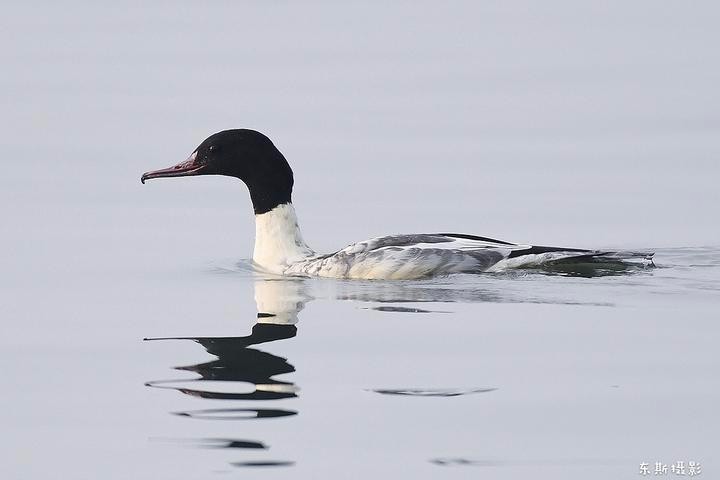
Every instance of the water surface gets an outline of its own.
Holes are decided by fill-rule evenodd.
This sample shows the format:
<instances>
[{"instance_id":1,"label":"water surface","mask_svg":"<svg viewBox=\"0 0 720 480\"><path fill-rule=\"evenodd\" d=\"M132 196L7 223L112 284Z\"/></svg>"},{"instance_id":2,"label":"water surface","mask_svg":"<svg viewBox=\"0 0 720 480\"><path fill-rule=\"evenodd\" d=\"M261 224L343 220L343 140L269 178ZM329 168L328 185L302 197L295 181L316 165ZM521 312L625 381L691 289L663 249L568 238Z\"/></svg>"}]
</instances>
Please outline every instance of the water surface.
<instances>
[{"instance_id":1,"label":"water surface","mask_svg":"<svg viewBox=\"0 0 720 480\"><path fill-rule=\"evenodd\" d=\"M85 2L8 4L0 33L3 156L0 357L4 370L0 478L157 479L198 478L637 478L640 463L701 462L706 478L716 477L720 364L717 353L720 265L717 180L720 176L720 75L716 3L602 2L594 5L560 2L492 2L360 4L178 3L91 5ZM528 271L405 282L376 282L266 278L247 267L253 244L252 212L244 185L228 178L190 178L140 185L141 172L181 162L209 133L238 126L259 129L271 137L295 169L295 201L307 241L321 253L350 243L382 234L455 231L539 245L656 250L655 267L616 271Z\"/></svg>"}]
</instances>

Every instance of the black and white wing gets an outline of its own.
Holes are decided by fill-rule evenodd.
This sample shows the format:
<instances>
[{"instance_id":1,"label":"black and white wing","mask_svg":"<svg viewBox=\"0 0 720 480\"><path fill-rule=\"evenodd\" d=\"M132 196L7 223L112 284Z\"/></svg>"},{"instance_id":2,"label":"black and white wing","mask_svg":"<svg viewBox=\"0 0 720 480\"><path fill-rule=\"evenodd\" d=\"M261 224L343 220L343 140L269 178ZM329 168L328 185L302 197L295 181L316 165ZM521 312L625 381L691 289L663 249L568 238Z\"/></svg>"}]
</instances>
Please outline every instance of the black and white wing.
<instances>
[{"instance_id":1,"label":"black and white wing","mask_svg":"<svg viewBox=\"0 0 720 480\"><path fill-rule=\"evenodd\" d=\"M570 260L585 260L602 257L614 260L639 257L650 258L652 254L627 252L609 252L567 248L520 245L485 237L464 234L438 233L383 236L353 244L335 253L312 258L289 267L285 274L346 278L375 279L414 279L454 273L476 273L537 265Z\"/></svg>"}]
</instances>

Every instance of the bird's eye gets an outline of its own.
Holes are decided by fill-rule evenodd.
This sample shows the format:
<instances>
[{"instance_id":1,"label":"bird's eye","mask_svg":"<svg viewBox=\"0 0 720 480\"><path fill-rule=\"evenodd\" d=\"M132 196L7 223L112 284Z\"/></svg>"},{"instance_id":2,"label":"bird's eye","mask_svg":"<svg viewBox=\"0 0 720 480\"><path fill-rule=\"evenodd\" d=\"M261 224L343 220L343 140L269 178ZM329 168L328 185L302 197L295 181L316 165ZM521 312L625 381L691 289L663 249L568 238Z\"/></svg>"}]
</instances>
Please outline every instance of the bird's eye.
<instances>
[{"instance_id":1,"label":"bird's eye","mask_svg":"<svg viewBox=\"0 0 720 480\"><path fill-rule=\"evenodd\" d=\"M211 145L208 149L210 152L214 152L216 150L216 146L215 145Z\"/></svg>"}]
</instances>

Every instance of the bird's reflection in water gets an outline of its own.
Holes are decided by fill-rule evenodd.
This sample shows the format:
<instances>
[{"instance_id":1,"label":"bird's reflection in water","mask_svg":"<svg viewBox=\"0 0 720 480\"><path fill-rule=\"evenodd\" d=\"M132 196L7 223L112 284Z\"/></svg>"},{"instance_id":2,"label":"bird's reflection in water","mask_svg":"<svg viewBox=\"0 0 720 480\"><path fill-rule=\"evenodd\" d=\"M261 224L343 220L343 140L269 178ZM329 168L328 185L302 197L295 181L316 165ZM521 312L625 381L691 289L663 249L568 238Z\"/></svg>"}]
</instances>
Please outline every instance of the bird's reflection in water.
<instances>
[{"instance_id":1,"label":"bird's reflection in water","mask_svg":"<svg viewBox=\"0 0 720 480\"><path fill-rule=\"evenodd\" d=\"M250 335L234 337L170 337L145 339L150 340L190 340L199 344L216 359L208 362L174 368L195 373L198 377L188 380L159 380L146 382L149 387L172 389L187 395L208 399L247 401L263 401L296 398L299 390L293 382L278 380L274 376L295 372L295 368L287 359L252 347L261 344L295 337L297 333L297 316L309 298L304 292L304 282L297 280L258 280L255 284L255 297L258 309L257 320ZM262 408L213 408L189 411L171 412L179 416L207 420L237 421L287 417L298 415L296 410L273 408L266 408L264 404ZM262 442L244 439L216 439L211 438L194 441L197 446L215 448L244 449L268 449ZM261 461L240 461L230 463L236 467L264 466L289 466L295 463L290 461L265 460ZM232 392L238 382L252 387L252 392ZM220 381L220 387L209 388L210 384L216 387Z\"/></svg>"},{"instance_id":2,"label":"bird's reflection in water","mask_svg":"<svg viewBox=\"0 0 720 480\"><path fill-rule=\"evenodd\" d=\"M282 325L258 323L253 327L251 335L239 337L176 337L164 339L183 340L191 340L203 346L209 354L216 356L215 360L200 364L178 367L177 370L192 371L200 376L183 384L197 384L197 388L170 386L160 381L148 382L149 385L161 388L172 388L186 394L209 399L238 400L269 400L296 397L296 388L292 383L273 379L275 375L294 372L295 368L286 359L249 346L295 337L298 328L294 325ZM255 390L248 393L241 393L205 390L202 384L210 381L217 382L245 382L255 386Z\"/></svg>"},{"instance_id":3,"label":"bird's reflection in water","mask_svg":"<svg viewBox=\"0 0 720 480\"><path fill-rule=\"evenodd\" d=\"M295 337L297 333L298 314L309 300L316 298L375 303L372 307L363 307L379 312L429 314L450 313L447 309L433 310L404 306L408 303L474 303L478 302L509 303L599 304L564 298L551 298L527 295L526 286L513 281L515 276L503 276L443 279L404 282L314 281L303 279L255 279L255 298L257 305L257 321L249 335L233 337L187 337L157 338L147 340L192 340L216 358L212 361L175 368L197 374L196 378L188 380L162 380L146 382L149 387L173 389L183 394L205 399L263 402L281 399L292 399L298 396L298 387L290 381L276 379L280 374L292 374L296 369L287 359L262 350L256 346ZM215 408L170 412L181 417L204 420L227 421L255 421L259 419L290 417L297 415L297 410L271 407L267 402L257 406L244 404L234 408ZM377 388L369 390L379 394L397 397L454 397L495 391L494 387L478 386L469 388ZM207 448L262 450L269 449L264 443L253 439L227 438L206 438L188 441L196 446ZM294 465L292 461L272 459L253 460L233 458L229 463L237 467L285 466ZM239 384L251 387L250 391L233 391ZM592 270L593 275L603 276L603 272ZM251 271L240 264L241 270ZM189 440L177 440L183 444ZM312 288L312 295L306 293Z\"/></svg>"},{"instance_id":4,"label":"bird's reflection in water","mask_svg":"<svg viewBox=\"0 0 720 480\"><path fill-rule=\"evenodd\" d=\"M485 393L497 390L497 388L487 387L483 388L426 388L382 389L376 389L371 391L385 395L411 396L424 397L453 397L478 393Z\"/></svg>"}]
</instances>

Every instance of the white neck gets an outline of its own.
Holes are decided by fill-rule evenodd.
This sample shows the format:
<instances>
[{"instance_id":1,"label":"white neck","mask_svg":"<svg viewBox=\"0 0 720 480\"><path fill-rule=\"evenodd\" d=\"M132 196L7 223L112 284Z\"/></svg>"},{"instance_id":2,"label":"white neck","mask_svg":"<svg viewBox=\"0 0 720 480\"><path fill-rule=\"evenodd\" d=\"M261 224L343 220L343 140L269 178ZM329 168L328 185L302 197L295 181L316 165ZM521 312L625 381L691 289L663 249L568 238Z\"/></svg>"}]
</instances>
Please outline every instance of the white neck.
<instances>
[{"instance_id":1,"label":"white neck","mask_svg":"<svg viewBox=\"0 0 720 480\"><path fill-rule=\"evenodd\" d=\"M288 265L313 255L313 251L305 244L300 231L295 210L292 204L288 203L279 205L270 211L256 216L256 233L253 260L260 267L272 273L281 274Z\"/></svg>"}]
</instances>

